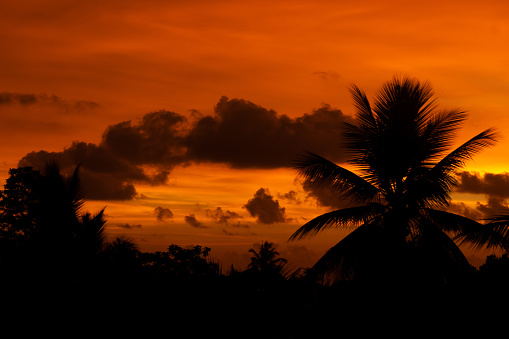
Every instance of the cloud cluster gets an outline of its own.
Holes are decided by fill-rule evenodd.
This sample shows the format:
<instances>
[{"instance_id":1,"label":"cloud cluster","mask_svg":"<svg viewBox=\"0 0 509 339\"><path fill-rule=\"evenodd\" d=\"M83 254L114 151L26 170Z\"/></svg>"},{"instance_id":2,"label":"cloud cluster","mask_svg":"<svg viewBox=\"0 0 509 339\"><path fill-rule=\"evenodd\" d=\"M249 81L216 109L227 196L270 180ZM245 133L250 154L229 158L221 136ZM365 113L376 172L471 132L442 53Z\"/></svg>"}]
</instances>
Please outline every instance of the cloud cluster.
<instances>
[{"instance_id":1,"label":"cloud cluster","mask_svg":"<svg viewBox=\"0 0 509 339\"><path fill-rule=\"evenodd\" d=\"M215 221L216 223L223 224L231 223L243 218L242 216L235 212L232 212L228 210L224 211L221 207L218 207L214 210L207 209L206 211L205 211L208 218L209 218Z\"/></svg>"},{"instance_id":2,"label":"cloud cluster","mask_svg":"<svg viewBox=\"0 0 509 339\"><path fill-rule=\"evenodd\" d=\"M302 202L298 196L298 193L294 190L290 190L289 192L285 193L278 193L277 195L279 199L285 200L293 204L300 205L302 204Z\"/></svg>"},{"instance_id":3,"label":"cloud cluster","mask_svg":"<svg viewBox=\"0 0 509 339\"><path fill-rule=\"evenodd\" d=\"M505 172L496 174L487 172L482 175L476 172L461 171L458 175L460 183L456 191L462 193L481 194L486 196L486 203L477 202L475 207L470 207L461 202L452 202L448 208L449 211L474 219L485 219L496 215L509 208L509 203L505 200L509 198L509 173Z\"/></svg>"},{"instance_id":4,"label":"cloud cluster","mask_svg":"<svg viewBox=\"0 0 509 339\"><path fill-rule=\"evenodd\" d=\"M41 170L49 159L54 159L65 169L70 170L80 163L86 197L91 200L124 200L136 198L137 194L135 187L136 183L162 184L166 182L173 168L178 165L206 162L223 163L235 168L270 168L289 167L295 155L305 150L312 150L334 161L340 161L343 155L339 147L343 122L352 122L352 118L344 115L341 111L324 105L310 114L305 114L296 118L291 118L242 99L229 99L223 96L215 107L214 116L201 116L195 113L194 120L180 114L164 110L148 113L138 121L124 121L107 127L99 144L74 141L71 146L59 152L38 151L26 154L19 162L19 166L30 166ZM0 100L7 102L31 102L39 97L5 94Z\"/></svg>"},{"instance_id":5,"label":"cloud cluster","mask_svg":"<svg viewBox=\"0 0 509 339\"><path fill-rule=\"evenodd\" d=\"M284 115L278 115L275 111L264 108L248 101L223 97L219 101L215 108L215 115L203 117L190 132L187 139L188 159L199 162L204 161L226 163L236 168L267 168L288 167L297 153L307 150L313 150L332 160L341 160L342 154L338 151L343 121L353 122L352 118L344 115L341 111L325 105L309 114L294 119Z\"/></svg>"},{"instance_id":6,"label":"cloud cluster","mask_svg":"<svg viewBox=\"0 0 509 339\"><path fill-rule=\"evenodd\" d=\"M154 213L156 217L157 220L161 222L167 219L172 218L173 218L173 214L170 209L158 206L154 209Z\"/></svg>"},{"instance_id":7,"label":"cloud cluster","mask_svg":"<svg viewBox=\"0 0 509 339\"><path fill-rule=\"evenodd\" d=\"M502 198L509 198L509 173L506 172L497 174L493 173L486 173L482 176L476 172L470 172L464 171L459 174L460 184L457 190L459 192L479 194L485 194L490 196L494 196Z\"/></svg>"},{"instance_id":8,"label":"cloud cluster","mask_svg":"<svg viewBox=\"0 0 509 339\"><path fill-rule=\"evenodd\" d=\"M191 215L185 216L185 222L191 226L195 228L207 228L199 221L198 221L194 214L189 214Z\"/></svg>"},{"instance_id":9,"label":"cloud cluster","mask_svg":"<svg viewBox=\"0 0 509 339\"><path fill-rule=\"evenodd\" d=\"M119 223L118 223L108 223L109 227L114 227L126 229L140 229L144 227L140 224Z\"/></svg>"},{"instance_id":10,"label":"cloud cluster","mask_svg":"<svg viewBox=\"0 0 509 339\"><path fill-rule=\"evenodd\" d=\"M247 202L244 206L252 217L257 217L257 222L265 224L283 223L288 221L285 214L285 208L280 206L278 200L274 200L273 196L269 193L268 189L260 188L254 195L254 197Z\"/></svg>"}]
</instances>

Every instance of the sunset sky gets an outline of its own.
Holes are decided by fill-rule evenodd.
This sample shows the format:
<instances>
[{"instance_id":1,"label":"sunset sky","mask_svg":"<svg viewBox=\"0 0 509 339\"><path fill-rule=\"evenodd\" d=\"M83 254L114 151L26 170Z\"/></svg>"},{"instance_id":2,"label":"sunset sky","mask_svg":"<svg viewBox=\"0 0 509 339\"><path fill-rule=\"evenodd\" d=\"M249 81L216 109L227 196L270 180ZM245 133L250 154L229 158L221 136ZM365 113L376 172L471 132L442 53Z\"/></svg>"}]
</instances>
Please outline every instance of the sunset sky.
<instances>
[{"instance_id":1,"label":"sunset sky","mask_svg":"<svg viewBox=\"0 0 509 339\"><path fill-rule=\"evenodd\" d=\"M295 266L310 266L346 233L328 232L314 239L288 242L290 235L306 221L340 204L325 192L312 191L299 181L288 164L299 151L309 149L339 163L343 158L339 147L341 122L353 120L354 111L348 88L353 82L372 98L381 84L396 75L409 76L432 83L440 107L467 110L470 116L458 134L458 145L486 128L496 127L501 135L500 142L468 163L451 207L457 212L480 218L506 205L509 197L509 66L509 3L505 1L361 1L209 1L115 0L109 1L19 0L0 3L0 177L4 182L9 170L19 164L37 166L50 157L56 159L65 170L82 163L82 174L88 199L84 209L94 213L105 207L108 235L131 237L143 251L165 250L169 244L210 246L212 256L227 266L233 263L242 269L248 261L250 247L265 240L277 243L279 252ZM472 264L479 264L483 253L467 253Z\"/></svg>"}]
</instances>

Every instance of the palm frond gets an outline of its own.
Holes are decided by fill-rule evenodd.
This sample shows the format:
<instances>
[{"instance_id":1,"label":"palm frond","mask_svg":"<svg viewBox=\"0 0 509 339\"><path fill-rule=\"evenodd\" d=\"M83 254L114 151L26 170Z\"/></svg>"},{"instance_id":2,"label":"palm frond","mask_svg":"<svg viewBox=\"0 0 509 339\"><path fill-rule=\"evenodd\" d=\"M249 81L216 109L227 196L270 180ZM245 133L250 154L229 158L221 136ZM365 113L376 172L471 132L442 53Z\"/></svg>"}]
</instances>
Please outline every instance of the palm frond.
<instances>
[{"instance_id":1,"label":"palm frond","mask_svg":"<svg viewBox=\"0 0 509 339\"><path fill-rule=\"evenodd\" d=\"M433 95L433 90L428 82L423 83L411 78L402 78L394 77L392 81L384 83L377 94L374 107L374 111L382 122L389 125L403 121L411 122L417 130L426 123L436 106L435 101L432 99Z\"/></svg>"},{"instance_id":2,"label":"palm frond","mask_svg":"<svg viewBox=\"0 0 509 339\"><path fill-rule=\"evenodd\" d=\"M466 118L466 112L453 109L445 111L439 112L433 116L425 127L422 132L422 143L425 148L426 152L425 156L428 161L444 152L451 144L458 128Z\"/></svg>"},{"instance_id":3,"label":"palm frond","mask_svg":"<svg viewBox=\"0 0 509 339\"><path fill-rule=\"evenodd\" d=\"M372 226L376 221L362 225L350 233L338 243L332 247L313 265L308 274L312 277L321 280L322 284L326 285L330 285L335 282L341 280L350 280L354 278L358 272L358 270L362 265L363 258L369 257L373 253L373 249L379 247L374 244L380 241L379 228Z\"/></svg>"},{"instance_id":4,"label":"palm frond","mask_svg":"<svg viewBox=\"0 0 509 339\"><path fill-rule=\"evenodd\" d=\"M293 166L299 175L307 179L313 185L320 187L326 187L338 193L343 197L360 203L371 202L378 195L378 189L373 185L358 175L318 155L311 152L306 152L297 156Z\"/></svg>"},{"instance_id":5,"label":"palm frond","mask_svg":"<svg viewBox=\"0 0 509 339\"><path fill-rule=\"evenodd\" d=\"M352 96L355 106L357 110L356 119L363 128L363 129L375 131L377 123L372 111L371 106L367 97L365 93L353 83L349 89Z\"/></svg>"},{"instance_id":6,"label":"palm frond","mask_svg":"<svg viewBox=\"0 0 509 339\"><path fill-rule=\"evenodd\" d=\"M437 172L441 175L447 175L464 166L465 162L473 157L473 156L486 148L493 146L497 141L497 134L494 128L490 128L478 134L451 152L434 166L432 172Z\"/></svg>"},{"instance_id":7,"label":"palm frond","mask_svg":"<svg viewBox=\"0 0 509 339\"><path fill-rule=\"evenodd\" d=\"M77 215L84 205L85 201L83 193L81 186L81 181L79 172L81 167L79 164L75 169L70 177L66 178L66 184L70 201L73 208L76 212Z\"/></svg>"},{"instance_id":8,"label":"palm frond","mask_svg":"<svg viewBox=\"0 0 509 339\"><path fill-rule=\"evenodd\" d=\"M85 250L90 252L94 254L97 254L104 250L106 243L106 234L104 214L104 209L94 215L87 213L81 214L80 227L78 231L77 238L80 242L80 244Z\"/></svg>"},{"instance_id":9,"label":"palm frond","mask_svg":"<svg viewBox=\"0 0 509 339\"><path fill-rule=\"evenodd\" d=\"M289 240L301 239L312 236L325 229L336 228L347 228L356 227L371 221L374 218L386 211L386 207L384 205L376 203L370 203L372 204L362 206L350 207L326 213L311 220L302 226L291 236Z\"/></svg>"},{"instance_id":10,"label":"palm frond","mask_svg":"<svg viewBox=\"0 0 509 339\"><path fill-rule=\"evenodd\" d=\"M497 135L493 129L488 129L480 133L451 152L436 164L422 176L412 184L416 187L420 185L421 193L425 193L429 195L430 199L440 205L444 206L450 199L450 194L453 188L458 186L459 182L455 172L462 167L467 160L477 153L484 149L493 145L496 141ZM430 205L429 207L434 207Z\"/></svg>"},{"instance_id":11,"label":"palm frond","mask_svg":"<svg viewBox=\"0 0 509 339\"><path fill-rule=\"evenodd\" d=\"M462 243L470 243L473 248L478 249L485 247L486 249L497 248L506 250L509 249L509 209L499 214L486 219L488 223L483 225L478 229L471 230L463 233L458 236Z\"/></svg>"},{"instance_id":12,"label":"palm frond","mask_svg":"<svg viewBox=\"0 0 509 339\"><path fill-rule=\"evenodd\" d=\"M435 225L441 230L445 232L452 233L457 236L461 234L465 234L479 231L483 226L482 224L476 221L466 217L453 213L445 211L434 209L424 209L425 217L431 222Z\"/></svg>"}]
</instances>

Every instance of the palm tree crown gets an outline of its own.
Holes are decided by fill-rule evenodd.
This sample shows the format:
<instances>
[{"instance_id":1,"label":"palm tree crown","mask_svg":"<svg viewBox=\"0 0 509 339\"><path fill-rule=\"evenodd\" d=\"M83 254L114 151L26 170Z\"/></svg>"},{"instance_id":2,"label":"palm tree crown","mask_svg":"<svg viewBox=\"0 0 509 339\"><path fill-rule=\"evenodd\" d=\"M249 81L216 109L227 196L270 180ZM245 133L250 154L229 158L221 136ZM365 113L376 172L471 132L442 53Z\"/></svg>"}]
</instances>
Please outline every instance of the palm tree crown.
<instances>
[{"instance_id":1,"label":"palm tree crown","mask_svg":"<svg viewBox=\"0 0 509 339\"><path fill-rule=\"evenodd\" d=\"M252 248L248 252L253 253L250 264L249 263L248 268L258 271L264 272L268 271L281 272L288 260L279 257L279 252L276 251L274 244L266 241L261 244L259 251Z\"/></svg>"},{"instance_id":2,"label":"palm tree crown","mask_svg":"<svg viewBox=\"0 0 509 339\"><path fill-rule=\"evenodd\" d=\"M364 92L354 85L350 89L356 109L356 125L345 123L344 139L347 158L346 164L351 166L357 173L310 152L299 155L294 166L300 175L314 185L327 187L352 203L350 207L326 213L310 221L298 229L289 239L299 239L313 235L322 230L334 227L355 227L353 231L324 255L312 269L328 280L360 278L371 272L369 277L402 273L402 267L416 267L418 261L425 257L428 261L434 258L444 270L459 264L468 264L463 255L449 235L460 237L481 226L477 222L455 214L443 211L449 202L452 189L458 184L455 173L467 160L480 151L496 143L496 135L493 129L483 131L450 152L457 129L466 118L466 113L457 109L439 110L430 85L410 78L395 78L381 87L373 104L369 102Z\"/></svg>"}]
</instances>

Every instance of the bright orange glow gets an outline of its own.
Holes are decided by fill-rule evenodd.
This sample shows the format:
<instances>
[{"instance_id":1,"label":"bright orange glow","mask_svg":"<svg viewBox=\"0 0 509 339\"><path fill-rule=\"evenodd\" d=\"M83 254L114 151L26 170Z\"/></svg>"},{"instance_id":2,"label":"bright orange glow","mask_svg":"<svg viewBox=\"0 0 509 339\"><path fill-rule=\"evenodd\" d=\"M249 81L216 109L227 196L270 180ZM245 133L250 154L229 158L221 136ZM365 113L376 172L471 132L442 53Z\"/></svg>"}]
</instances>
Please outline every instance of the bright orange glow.
<instances>
[{"instance_id":1,"label":"bright orange glow","mask_svg":"<svg viewBox=\"0 0 509 339\"><path fill-rule=\"evenodd\" d=\"M190 117L194 114L210 115L220 97L241 98L290 117L299 117L326 103L352 116L353 107L347 88L353 82L372 96L381 84L397 73L432 82L440 106L459 107L469 112L469 119L458 136L458 145L488 127L497 127L502 137L495 148L486 151L467 164L467 170L497 173L509 171L508 143L509 129L509 70L507 66L509 55L509 3L502 1L364 1L348 2L326 1L202 1L170 2L151 0L142 2L134 1L82 2L25 0L0 4L0 73L0 93L28 93L40 96L36 104L0 102L0 178L5 179L9 168L14 167L26 153L42 150L60 152L77 140L89 143L99 143L106 126L129 120L136 121L147 113L164 109ZM111 236L123 234L134 238L143 250L164 249L171 243L209 245L227 267L231 261L242 265L247 250L253 243L268 240L280 243L282 253L307 266L342 235L325 235L310 241L286 243L287 239L303 221L323 212L294 181L296 175L289 169L259 170L233 169L221 164L190 165L186 167L177 166L171 173L169 184L164 186L135 186L143 197L128 201L89 201L85 207L92 212L105 207ZM260 225L243 207L259 188L267 188L293 221L280 225ZM218 207L239 214L249 227L234 227L215 223L205 213ZM170 208L174 217L159 223L154 216L154 207ZM192 229L183 219L191 214L206 227ZM277 198L293 190L301 203Z\"/></svg>"}]
</instances>

